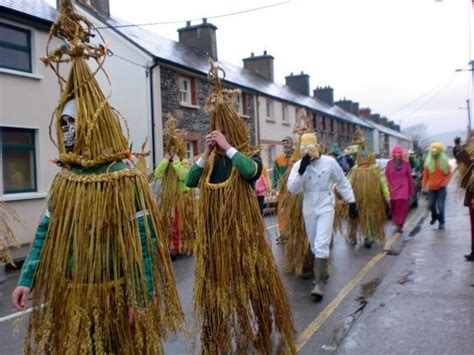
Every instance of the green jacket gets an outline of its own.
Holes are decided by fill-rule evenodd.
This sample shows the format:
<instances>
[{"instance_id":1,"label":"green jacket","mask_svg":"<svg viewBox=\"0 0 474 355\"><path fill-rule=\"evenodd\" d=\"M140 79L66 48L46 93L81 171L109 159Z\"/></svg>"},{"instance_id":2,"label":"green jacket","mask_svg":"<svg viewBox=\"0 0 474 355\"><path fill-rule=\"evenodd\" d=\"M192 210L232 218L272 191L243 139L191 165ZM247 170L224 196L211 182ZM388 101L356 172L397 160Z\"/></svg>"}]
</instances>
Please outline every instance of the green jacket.
<instances>
[{"instance_id":1,"label":"green jacket","mask_svg":"<svg viewBox=\"0 0 474 355\"><path fill-rule=\"evenodd\" d=\"M261 159L257 156L250 158L243 155L239 152L236 152L230 160L230 157L218 155L215 162L214 169L211 176L211 183L219 183L227 180L231 174L232 168L235 166L243 177L250 183L254 184L261 174L262 168L262 164ZM197 187L198 185L203 171L203 167L199 166L198 163L194 163L186 178L186 186L192 188Z\"/></svg>"},{"instance_id":2,"label":"green jacket","mask_svg":"<svg viewBox=\"0 0 474 355\"><path fill-rule=\"evenodd\" d=\"M186 192L190 190L185 183L186 177L189 171L189 169L179 160L174 160L171 165L173 168L178 178L178 187L180 192ZM155 178L159 179L164 177L166 171L169 164L169 160L165 158L161 160L161 161L156 168L154 172Z\"/></svg>"},{"instance_id":3,"label":"green jacket","mask_svg":"<svg viewBox=\"0 0 474 355\"><path fill-rule=\"evenodd\" d=\"M53 216L51 217L48 209L41 219L27 257L24 262L18 282L18 286L32 287L34 284L34 279L37 267L40 261L41 253L47 233L50 220ZM153 279L151 258L146 236L146 229L151 230L152 245L156 245L156 236L151 225L150 217L139 214L137 218L140 235L143 259L145 264L145 278L147 286L147 293L151 296L153 292ZM119 161L114 163L92 168L71 167L70 170L74 173L79 175L96 174L101 174L107 172L113 172L122 170L128 167L125 163Z\"/></svg>"}]
</instances>

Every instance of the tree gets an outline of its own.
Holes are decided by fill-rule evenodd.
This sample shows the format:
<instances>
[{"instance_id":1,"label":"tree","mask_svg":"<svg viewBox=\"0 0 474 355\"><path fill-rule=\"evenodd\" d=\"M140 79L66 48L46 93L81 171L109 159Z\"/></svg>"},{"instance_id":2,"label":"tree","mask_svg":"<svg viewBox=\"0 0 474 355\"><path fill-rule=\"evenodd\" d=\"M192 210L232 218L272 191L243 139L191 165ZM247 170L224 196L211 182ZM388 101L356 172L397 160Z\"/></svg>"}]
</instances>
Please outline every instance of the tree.
<instances>
[{"instance_id":1,"label":"tree","mask_svg":"<svg viewBox=\"0 0 474 355\"><path fill-rule=\"evenodd\" d=\"M424 149L423 143L428 137L428 126L425 124L415 124L415 125L407 127L403 130L403 133L407 135L413 142L413 145L415 152L419 152Z\"/></svg>"}]
</instances>

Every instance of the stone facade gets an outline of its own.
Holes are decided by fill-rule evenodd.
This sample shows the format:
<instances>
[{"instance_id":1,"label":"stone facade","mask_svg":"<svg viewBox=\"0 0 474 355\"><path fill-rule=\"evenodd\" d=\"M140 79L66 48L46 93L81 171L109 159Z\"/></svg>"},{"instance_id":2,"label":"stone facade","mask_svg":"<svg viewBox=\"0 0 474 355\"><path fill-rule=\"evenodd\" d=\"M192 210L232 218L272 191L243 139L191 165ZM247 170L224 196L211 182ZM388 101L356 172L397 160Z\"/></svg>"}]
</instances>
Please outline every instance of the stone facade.
<instances>
[{"instance_id":1,"label":"stone facade","mask_svg":"<svg viewBox=\"0 0 474 355\"><path fill-rule=\"evenodd\" d=\"M180 72L176 69L170 67L160 66L161 86L161 93L163 124L166 122L166 114L171 113L178 121L179 128L185 130L187 140L193 144L193 154L195 155L202 151L204 147L204 138L209 132L209 116L205 109L205 105L210 87L207 79L199 76L193 76L189 74ZM242 118L247 124L250 134L252 143L256 144L255 124L254 94L242 91L245 98L243 101L246 107L243 112ZM180 95L179 84L180 76L192 79L193 101L193 105L185 105L180 103Z\"/></svg>"}]
</instances>

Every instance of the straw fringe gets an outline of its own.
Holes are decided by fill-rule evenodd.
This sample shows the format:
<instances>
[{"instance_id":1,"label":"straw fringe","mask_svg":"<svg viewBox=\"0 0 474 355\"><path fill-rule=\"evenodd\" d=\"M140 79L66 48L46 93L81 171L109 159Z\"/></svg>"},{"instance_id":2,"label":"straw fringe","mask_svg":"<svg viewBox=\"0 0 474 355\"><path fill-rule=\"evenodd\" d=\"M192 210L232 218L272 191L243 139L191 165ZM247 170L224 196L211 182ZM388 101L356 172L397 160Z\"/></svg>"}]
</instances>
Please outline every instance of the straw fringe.
<instances>
[{"instance_id":1,"label":"straw fringe","mask_svg":"<svg viewBox=\"0 0 474 355\"><path fill-rule=\"evenodd\" d=\"M35 278L35 289L32 315L25 342L25 353L45 352L55 354L99 353L112 352L157 354L162 353L161 340L182 326L183 316L167 251L163 244L156 206L149 192L146 176L135 170L126 170L98 175L77 176L64 168L56 177L51 188L50 203L51 219ZM148 217L149 223L145 223L146 238L141 239L138 222L135 217L137 211ZM153 294L147 289L144 263L150 263L152 271ZM135 326L129 326L127 315L130 308L135 309ZM143 256L143 248L148 249L145 260ZM36 345L33 350L30 337ZM44 302L45 308L39 307Z\"/></svg>"},{"instance_id":2,"label":"straw fringe","mask_svg":"<svg viewBox=\"0 0 474 355\"><path fill-rule=\"evenodd\" d=\"M287 296L277 271L270 246L265 239L265 225L258 206L255 192L234 167L230 177L222 183L211 183L210 179L218 152L213 152L208 159L201 178L200 187L199 215L197 227L197 238L195 250L196 260L196 275L194 289L194 308L198 323L202 325L201 334L202 354L216 354L228 351L241 354L250 352L254 348L258 353L271 354L273 350L272 337L273 325L281 337L280 341L287 353L295 353L294 330ZM240 152L250 157L248 131L235 110L228 95L221 90L216 68L211 64L211 82L214 82L215 92L208 101L211 105L211 128L224 130L227 138L232 145L241 147Z\"/></svg>"},{"instance_id":3,"label":"straw fringe","mask_svg":"<svg viewBox=\"0 0 474 355\"><path fill-rule=\"evenodd\" d=\"M359 218L350 222L349 234L348 239L351 241L356 241L357 235L366 236L372 236L375 240L380 242L385 239L385 234L384 225L387 217L386 214L384 199L382 193L380 169L377 167L367 167L369 168L354 167L348 177L353 189L359 212Z\"/></svg>"},{"instance_id":4,"label":"straw fringe","mask_svg":"<svg viewBox=\"0 0 474 355\"><path fill-rule=\"evenodd\" d=\"M21 222L20 221L19 217L15 211L2 201L0 201L0 267L5 263L11 263L13 262L9 251L10 247L19 247L19 243L15 235L11 226L12 222L17 223Z\"/></svg>"}]
</instances>

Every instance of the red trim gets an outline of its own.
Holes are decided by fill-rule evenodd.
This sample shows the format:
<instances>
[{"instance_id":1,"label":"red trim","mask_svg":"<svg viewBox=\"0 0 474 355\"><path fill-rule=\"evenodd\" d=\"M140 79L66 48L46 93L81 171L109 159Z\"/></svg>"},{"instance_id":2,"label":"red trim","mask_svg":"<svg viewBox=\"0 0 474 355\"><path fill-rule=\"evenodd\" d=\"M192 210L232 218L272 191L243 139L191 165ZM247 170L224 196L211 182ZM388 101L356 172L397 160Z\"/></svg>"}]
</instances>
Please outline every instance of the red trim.
<instances>
[{"instance_id":1,"label":"red trim","mask_svg":"<svg viewBox=\"0 0 474 355\"><path fill-rule=\"evenodd\" d=\"M190 91L191 89L191 102L193 105L197 105L197 84L196 78L190 78L191 84Z\"/></svg>"}]
</instances>

